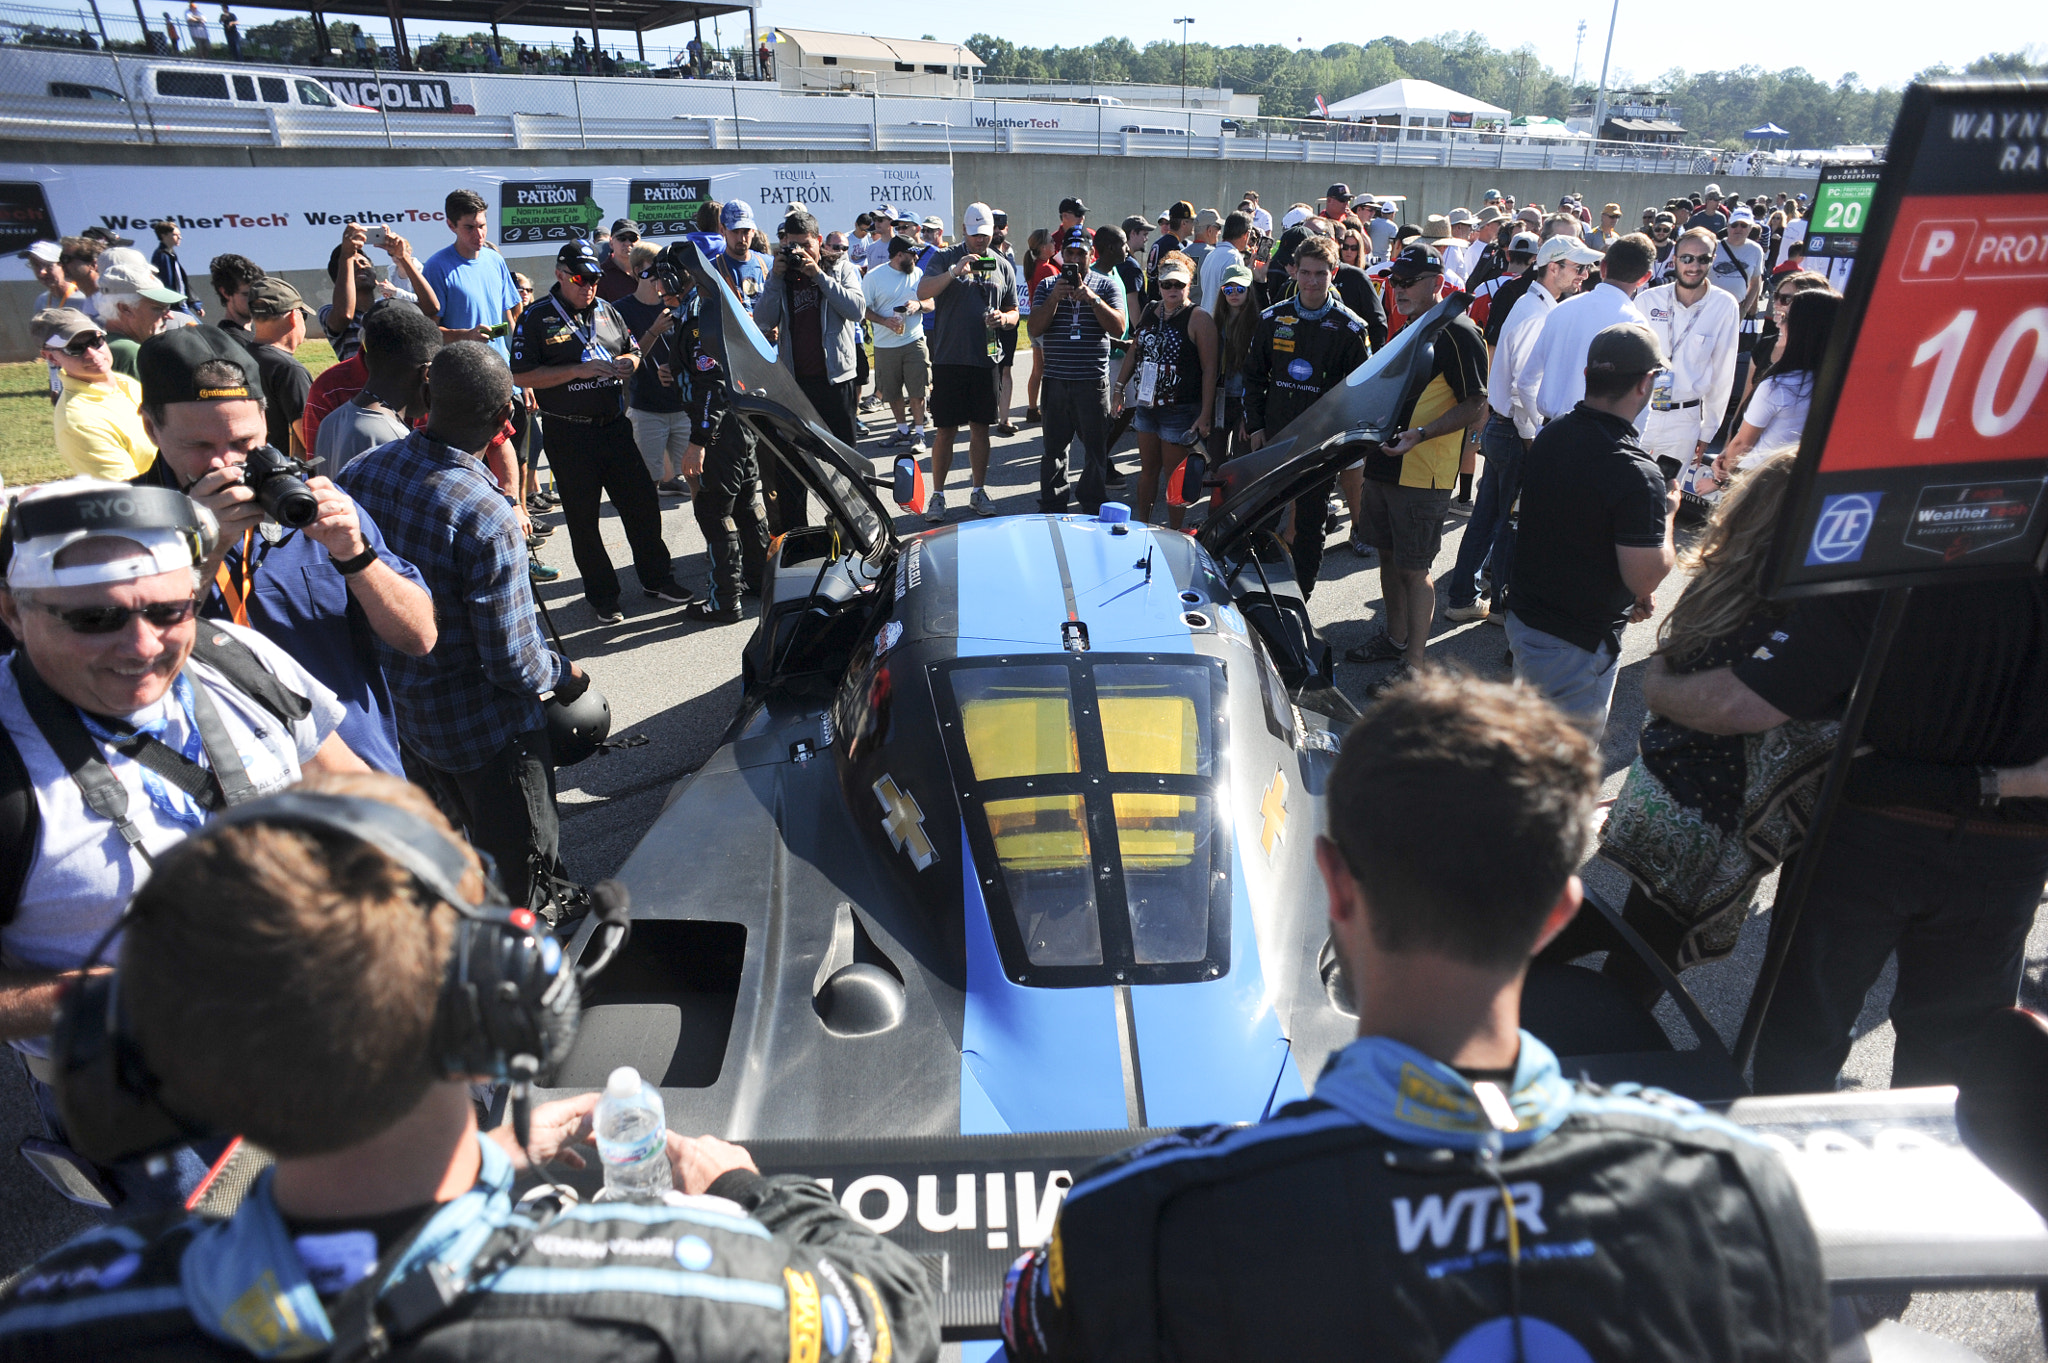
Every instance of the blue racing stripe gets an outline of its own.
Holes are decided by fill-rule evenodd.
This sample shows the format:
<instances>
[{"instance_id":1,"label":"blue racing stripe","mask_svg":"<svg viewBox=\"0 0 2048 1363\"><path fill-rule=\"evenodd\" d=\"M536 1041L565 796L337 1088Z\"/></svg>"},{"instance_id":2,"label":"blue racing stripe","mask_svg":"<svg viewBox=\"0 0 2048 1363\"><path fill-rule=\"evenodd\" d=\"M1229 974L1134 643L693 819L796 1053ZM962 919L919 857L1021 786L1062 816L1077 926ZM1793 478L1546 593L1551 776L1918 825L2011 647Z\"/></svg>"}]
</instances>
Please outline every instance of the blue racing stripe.
<instances>
[{"instance_id":1,"label":"blue racing stripe","mask_svg":"<svg viewBox=\"0 0 2048 1363\"><path fill-rule=\"evenodd\" d=\"M611 1266L591 1268L514 1267L488 1281L489 1292L512 1294L560 1294L622 1292L675 1297L687 1297L780 1310L787 1308L787 1294L781 1285L725 1278L714 1275L636 1266Z\"/></svg>"},{"instance_id":2,"label":"blue racing stripe","mask_svg":"<svg viewBox=\"0 0 2048 1363\"><path fill-rule=\"evenodd\" d=\"M970 1077L1008 1130L1022 1132L1113 1128L1127 1126L1112 990L1107 987L1046 989L1016 985L1004 974L963 824L961 832L967 975L963 1030L963 1134L971 1113L966 1081Z\"/></svg>"},{"instance_id":3,"label":"blue racing stripe","mask_svg":"<svg viewBox=\"0 0 2048 1363\"><path fill-rule=\"evenodd\" d=\"M1274 1009L1265 998L1266 984L1244 875L1233 874L1230 970L1214 981L1132 987L1132 998L1142 1068L1147 1120L1151 1126L1180 1126L1211 1122L1259 1121L1271 1096L1274 1108L1306 1095ZM1237 867L1245 866L1245 850L1240 846L1233 852Z\"/></svg>"},{"instance_id":4,"label":"blue racing stripe","mask_svg":"<svg viewBox=\"0 0 2048 1363\"><path fill-rule=\"evenodd\" d=\"M677 1220L684 1220L708 1227L767 1240L772 1238L771 1233L757 1221L747 1216L722 1213L713 1209L663 1204L647 1205L619 1202L602 1202L569 1207L561 1213L561 1218L585 1222L630 1221L645 1224L667 1224Z\"/></svg>"}]
</instances>

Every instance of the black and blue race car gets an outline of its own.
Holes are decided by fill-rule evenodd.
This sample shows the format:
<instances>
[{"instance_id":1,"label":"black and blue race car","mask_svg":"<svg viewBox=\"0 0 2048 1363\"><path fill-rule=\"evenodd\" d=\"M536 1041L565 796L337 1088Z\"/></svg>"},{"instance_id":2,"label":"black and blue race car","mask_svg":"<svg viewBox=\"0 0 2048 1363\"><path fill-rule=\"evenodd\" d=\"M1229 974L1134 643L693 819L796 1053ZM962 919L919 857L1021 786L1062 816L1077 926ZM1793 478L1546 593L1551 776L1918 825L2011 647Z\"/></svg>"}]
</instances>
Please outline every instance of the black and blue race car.
<instances>
[{"instance_id":1,"label":"black and blue race car","mask_svg":"<svg viewBox=\"0 0 2048 1363\"><path fill-rule=\"evenodd\" d=\"M1207 519L1193 535L1132 522L1122 513L1011 516L899 533L870 460L831 436L722 278L689 250L707 341L727 374L735 418L822 503L826 521L773 542L758 628L745 649L743 702L714 757L682 782L617 876L632 895L631 938L586 998L581 1033L553 1086L587 1089L628 1063L660 1086L672 1128L745 1141L766 1169L800 1169L830 1183L853 1214L925 1255L944 1291L949 1338L989 1337L1003 1267L1020 1246L1041 1242L1073 1173L1152 1128L1254 1120L1305 1093L1326 1057L1356 1034L1356 1014L1335 961L1313 849L1326 779L1355 710L1340 692L1274 526L1287 506L1393 430L1430 374L1434 338L1470 299L1440 302L1264 448L1215 470ZM1709 1102L1744 1092L1717 1034L1674 977L1667 982L1701 1045L1676 1052L1655 1019L1584 968L1535 970L1524 1018L1578 1076L1654 1082ZM1887 1120L1768 1100L1754 1111L1790 1144L1831 1122ZM1998 1251L2048 1277L2048 1237L2036 1220ZM1934 1144L1954 1150L1953 1101L1901 1108L1891 1121L1947 1127ZM1880 1256L1844 1274L1877 1281L1896 1260Z\"/></svg>"}]
</instances>

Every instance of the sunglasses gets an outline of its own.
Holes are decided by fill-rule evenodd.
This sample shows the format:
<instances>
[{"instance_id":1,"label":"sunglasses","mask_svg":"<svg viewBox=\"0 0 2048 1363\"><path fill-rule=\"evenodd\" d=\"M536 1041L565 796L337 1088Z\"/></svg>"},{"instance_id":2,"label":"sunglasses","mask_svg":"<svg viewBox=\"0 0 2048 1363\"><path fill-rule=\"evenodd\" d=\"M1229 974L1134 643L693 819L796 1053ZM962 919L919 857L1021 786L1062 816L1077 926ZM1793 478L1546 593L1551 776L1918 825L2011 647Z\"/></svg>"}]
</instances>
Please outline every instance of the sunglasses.
<instances>
[{"instance_id":1,"label":"sunglasses","mask_svg":"<svg viewBox=\"0 0 2048 1363\"><path fill-rule=\"evenodd\" d=\"M1226 284L1220 287L1223 294L1235 297L1244 295L1247 291L1247 286Z\"/></svg>"},{"instance_id":2,"label":"sunglasses","mask_svg":"<svg viewBox=\"0 0 2048 1363\"><path fill-rule=\"evenodd\" d=\"M170 629L191 620L196 612L199 603L195 598L179 601L153 603L139 607L99 606L61 608L38 602L30 603L63 622L72 632L85 635L103 635L123 630L132 618L139 616L158 629Z\"/></svg>"},{"instance_id":3,"label":"sunglasses","mask_svg":"<svg viewBox=\"0 0 2048 1363\"><path fill-rule=\"evenodd\" d=\"M1185 290L1187 286L1186 282L1181 280L1160 280L1158 286L1161 291L1169 290Z\"/></svg>"},{"instance_id":4,"label":"sunglasses","mask_svg":"<svg viewBox=\"0 0 2048 1363\"><path fill-rule=\"evenodd\" d=\"M1787 306L1797 295L1797 291L1792 291L1775 294L1773 300L1777 306Z\"/></svg>"},{"instance_id":5,"label":"sunglasses","mask_svg":"<svg viewBox=\"0 0 2048 1363\"><path fill-rule=\"evenodd\" d=\"M91 336L75 338L63 347L64 352L75 357L81 357L106 343L107 338L104 333L96 333Z\"/></svg>"},{"instance_id":6,"label":"sunglasses","mask_svg":"<svg viewBox=\"0 0 2048 1363\"><path fill-rule=\"evenodd\" d=\"M1693 253L1678 253L1675 258L1679 264L1710 264L1713 258L1711 254L1704 255Z\"/></svg>"},{"instance_id":7,"label":"sunglasses","mask_svg":"<svg viewBox=\"0 0 2048 1363\"><path fill-rule=\"evenodd\" d=\"M1427 279L1432 281L1441 277L1434 274L1423 274L1407 275L1389 274L1388 279L1398 288L1410 288Z\"/></svg>"}]
</instances>

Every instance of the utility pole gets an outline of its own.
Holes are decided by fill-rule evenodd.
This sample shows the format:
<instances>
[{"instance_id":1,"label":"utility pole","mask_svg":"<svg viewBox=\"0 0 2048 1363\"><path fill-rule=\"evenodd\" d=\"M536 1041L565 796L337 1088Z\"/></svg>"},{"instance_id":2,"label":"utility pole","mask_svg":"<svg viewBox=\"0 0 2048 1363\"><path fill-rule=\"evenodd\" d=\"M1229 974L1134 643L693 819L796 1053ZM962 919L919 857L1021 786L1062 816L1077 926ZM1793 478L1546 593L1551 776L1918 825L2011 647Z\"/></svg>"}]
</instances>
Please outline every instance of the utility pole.
<instances>
[{"instance_id":1,"label":"utility pole","mask_svg":"<svg viewBox=\"0 0 2048 1363\"><path fill-rule=\"evenodd\" d=\"M1184 110L1187 106L1187 92L1186 66L1188 27L1196 20L1192 17L1182 17L1172 21L1182 26L1183 30L1181 61L1181 102Z\"/></svg>"},{"instance_id":2,"label":"utility pole","mask_svg":"<svg viewBox=\"0 0 2048 1363\"><path fill-rule=\"evenodd\" d=\"M1577 40L1575 46L1574 63L1569 88L1570 92L1575 92L1580 66L1580 61L1587 24L1582 18L1577 25Z\"/></svg>"},{"instance_id":3,"label":"utility pole","mask_svg":"<svg viewBox=\"0 0 2048 1363\"><path fill-rule=\"evenodd\" d=\"M1603 62L1599 88L1595 103L1592 131L1595 141L1602 137L1606 112L1607 81L1615 30L1618 20L1619 0L1614 0L1610 21L1610 27Z\"/></svg>"}]
</instances>

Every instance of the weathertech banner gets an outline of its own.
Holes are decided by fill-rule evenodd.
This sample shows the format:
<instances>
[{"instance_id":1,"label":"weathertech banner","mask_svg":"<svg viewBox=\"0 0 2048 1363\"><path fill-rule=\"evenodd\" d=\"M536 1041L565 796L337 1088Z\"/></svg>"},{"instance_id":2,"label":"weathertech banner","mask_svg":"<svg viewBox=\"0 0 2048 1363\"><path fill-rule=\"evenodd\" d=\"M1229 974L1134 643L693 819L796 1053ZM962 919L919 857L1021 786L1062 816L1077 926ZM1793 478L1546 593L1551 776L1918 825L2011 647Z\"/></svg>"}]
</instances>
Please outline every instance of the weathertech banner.
<instances>
[{"instance_id":1,"label":"weathertech banner","mask_svg":"<svg viewBox=\"0 0 2048 1363\"><path fill-rule=\"evenodd\" d=\"M381 224L405 237L422 259L452 242L442 211L447 193L466 186L486 198L491 239L510 257L552 254L555 243L574 235L604 234L618 217L641 221L651 239L680 236L704 201L745 200L767 234L792 205L810 209L825 230L851 230L856 216L886 204L950 218L953 186L947 164L654 165L633 167L170 167L0 163L0 204L18 204L12 227L68 235L99 225L133 239L145 254L156 247L151 221L169 218L182 229L180 255L197 280L214 254L241 253L269 271L324 269L346 223ZM0 278L31 279L27 263L9 256L0 265ZM371 249L372 260L385 264L384 253Z\"/></svg>"}]
</instances>

